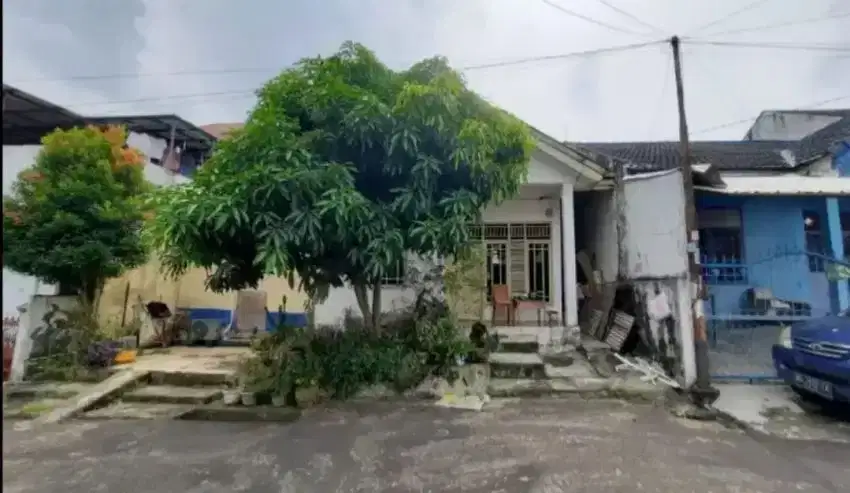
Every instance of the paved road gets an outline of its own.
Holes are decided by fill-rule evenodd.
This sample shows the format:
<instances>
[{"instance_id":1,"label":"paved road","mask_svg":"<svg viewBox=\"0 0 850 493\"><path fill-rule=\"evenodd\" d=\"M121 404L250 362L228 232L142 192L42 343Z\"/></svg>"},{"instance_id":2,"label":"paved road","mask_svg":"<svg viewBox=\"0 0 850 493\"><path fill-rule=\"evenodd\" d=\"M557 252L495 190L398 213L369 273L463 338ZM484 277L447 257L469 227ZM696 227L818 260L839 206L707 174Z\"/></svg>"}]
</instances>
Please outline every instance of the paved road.
<instances>
[{"instance_id":1,"label":"paved road","mask_svg":"<svg viewBox=\"0 0 850 493\"><path fill-rule=\"evenodd\" d=\"M318 411L290 425L164 421L126 422L74 422L36 431L22 429L24 424L4 423L3 452L3 493L89 493L100 492L201 493L247 491L252 493L415 492L453 493L662 492L850 492L850 445L841 443L799 442L769 438L754 438L738 430L729 430L718 424L686 421L671 416L662 408L623 403L619 401L507 401L481 413L396 404L383 404Z\"/></svg>"}]
</instances>

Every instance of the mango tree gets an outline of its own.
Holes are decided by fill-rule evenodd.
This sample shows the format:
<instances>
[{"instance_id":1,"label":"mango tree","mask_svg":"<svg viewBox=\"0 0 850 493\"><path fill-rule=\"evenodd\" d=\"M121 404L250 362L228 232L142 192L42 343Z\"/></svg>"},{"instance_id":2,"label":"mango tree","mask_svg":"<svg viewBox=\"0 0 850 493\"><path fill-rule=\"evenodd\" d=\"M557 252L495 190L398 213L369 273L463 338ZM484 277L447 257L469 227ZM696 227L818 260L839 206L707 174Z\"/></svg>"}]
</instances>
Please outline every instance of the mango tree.
<instances>
[{"instance_id":1,"label":"mango tree","mask_svg":"<svg viewBox=\"0 0 850 493\"><path fill-rule=\"evenodd\" d=\"M208 287L217 291L256 287L263 276L287 276L315 299L334 286L351 285L367 325L379 326L381 278L409 254L446 257L455 254L469 240L469 225L477 220L483 206L515 195L526 175L533 144L528 128L518 119L482 100L465 86L464 79L441 58L426 59L401 72L386 67L365 47L347 42L334 56L304 59L264 84L243 128L221 143L190 184L159 191L156 197L157 216L148 232L165 266L175 275L194 265L209 269Z\"/></svg>"}]
</instances>

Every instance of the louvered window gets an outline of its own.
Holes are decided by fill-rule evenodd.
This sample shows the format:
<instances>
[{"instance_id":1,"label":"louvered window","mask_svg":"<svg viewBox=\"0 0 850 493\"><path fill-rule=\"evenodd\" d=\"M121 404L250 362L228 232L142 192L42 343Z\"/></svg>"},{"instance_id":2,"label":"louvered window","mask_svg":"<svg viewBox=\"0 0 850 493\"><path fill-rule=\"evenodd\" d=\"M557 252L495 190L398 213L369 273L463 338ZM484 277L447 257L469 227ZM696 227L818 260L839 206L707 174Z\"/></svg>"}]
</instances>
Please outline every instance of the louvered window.
<instances>
[{"instance_id":1,"label":"louvered window","mask_svg":"<svg viewBox=\"0 0 850 493\"><path fill-rule=\"evenodd\" d=\"M515 223L511 224L491 224L477 225L471 228L473 237L483 240L486 245L487 257L486 261L488 292L488 298L494 285L505 284L509 285L513 296L522 296L549 302L551 298L552 272L551 253L551 225L547 223Z\"/></svg>"}]
</instances>

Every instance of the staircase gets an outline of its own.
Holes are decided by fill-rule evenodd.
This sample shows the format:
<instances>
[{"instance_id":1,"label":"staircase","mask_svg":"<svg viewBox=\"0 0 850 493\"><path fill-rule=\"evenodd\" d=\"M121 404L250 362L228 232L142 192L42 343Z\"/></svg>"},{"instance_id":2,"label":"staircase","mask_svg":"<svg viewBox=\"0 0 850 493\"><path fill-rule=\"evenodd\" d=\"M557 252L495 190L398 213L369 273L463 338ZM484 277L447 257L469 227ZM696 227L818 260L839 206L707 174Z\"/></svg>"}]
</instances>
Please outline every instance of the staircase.
<instances>
[{"instance_id":1,"label":"staircase","mask_svg":"<svg viewBox=\"0 0 850 493\"><path fill-rule=\"evenodd\" d=\"M79 419L173 419L185 414L198 406L212 403L221 399L223 391L227 385L226 374L186 374L154 371L125 390L115 399L105 400L102 405L93 408L76 417Z\"/></svg>"},{"instance_id":2,"label":"staircase","mask_svg":"<svg viewBox=\"0 0 850 493\"><path fill-rule=\"evenodd\" d=\"M495 327L494 332L499 335L500 348L489 357L491 379L488 388L488 394L493 397L539 396L566 393L599 393L611 389L611 379L601 376L591 364L578 347L561 342L565 329L561 327Z\"/></svg>"}]
</instances>

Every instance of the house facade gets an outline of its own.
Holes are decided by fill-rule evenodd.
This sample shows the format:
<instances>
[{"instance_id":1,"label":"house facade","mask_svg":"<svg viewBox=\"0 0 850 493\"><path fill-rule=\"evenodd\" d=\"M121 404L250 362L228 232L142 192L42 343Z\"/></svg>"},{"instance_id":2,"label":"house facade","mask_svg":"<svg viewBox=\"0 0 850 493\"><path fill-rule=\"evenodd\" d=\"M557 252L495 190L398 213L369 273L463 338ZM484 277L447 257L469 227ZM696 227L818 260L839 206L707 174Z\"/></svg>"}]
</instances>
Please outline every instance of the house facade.
<instances>
[{"instance_id":1,"label":"house facade","mask_svg":"<svg viewBox=\"0 0 850 493\"><path fill-rule=\"evenodd\" d=\"M704 303L712 347L712 370L715 376L731 378L773 377L770 349L781 325L850 308L850 287L845 273L850 249L850 111L764 111L742 141L722 142L691 142L694 168L716 172L722 183L700 184L697 170L695 192L698 220L701 267L709 298ZM674 167L678 161L678 142L638 142L634 143L587 143L580 146L616 159L636 175Z\"/></svg>"},{"instance_id":2,"label":"house facade","mask_svg":"<svg viewBox=\"0 0 850 493\"><path fill-rule=\"evenodd\" d=\"M516 198L485 208L482 212L482 223L472 231L486 248L486 268L488 285L509 285L511 296L524 296L545 302L545 311L563 327L574 327L578 325L576 254L576 202L580 195L611 188L607 171L585 155L539 132L534 132L538 143L530 161L527 179ZM316 307L315 318L319 324L337 324L349 310L359 312L352 287L332 288L327 299ZM401 271L387 279L381 293L384 310L398 309L410 303L415 295L415 290L404 282L405 276ZM517 321L535 325L539 317L536 310L517 312ZM488 303L482 313L461 314L473 319L490 320L492 312Z\"/></svg>"}]
</instances>

